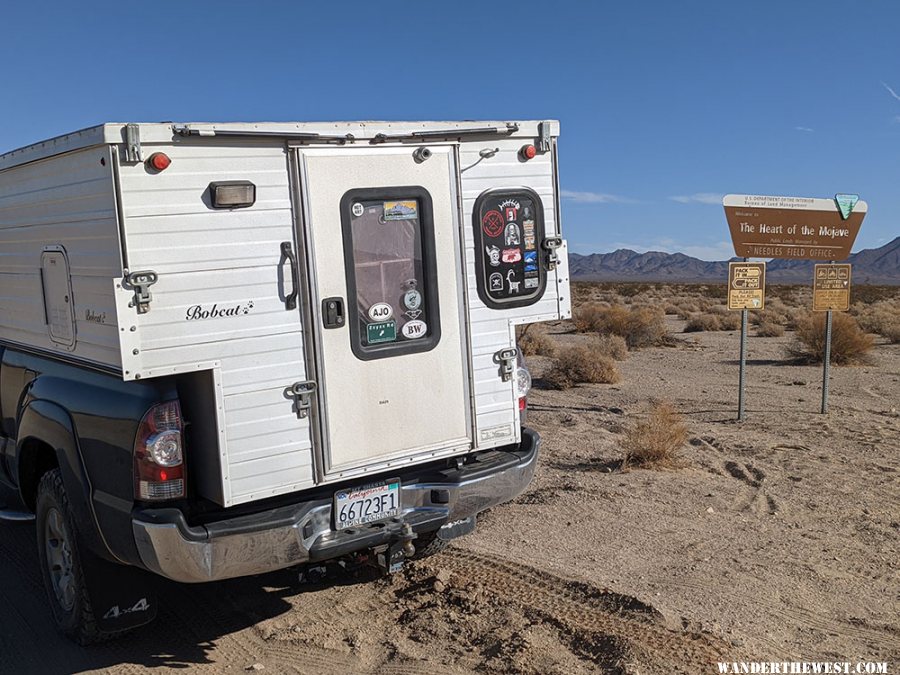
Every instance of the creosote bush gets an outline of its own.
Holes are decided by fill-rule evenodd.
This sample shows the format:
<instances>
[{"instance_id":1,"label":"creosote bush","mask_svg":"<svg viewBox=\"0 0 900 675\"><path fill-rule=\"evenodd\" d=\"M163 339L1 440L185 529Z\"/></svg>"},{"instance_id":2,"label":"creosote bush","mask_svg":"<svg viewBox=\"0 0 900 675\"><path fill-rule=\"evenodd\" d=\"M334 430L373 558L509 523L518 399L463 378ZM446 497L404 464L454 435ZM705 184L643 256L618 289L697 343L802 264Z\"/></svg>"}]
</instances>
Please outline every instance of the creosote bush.
<instances>
[{"instance_id":1,"label":"creosote bush","mask_svg":"<svg viewBox=\"0 0 900 675\"><path fill-rule=\"evenodd\" d=\"M625 339L628 348L633 349L664 344L667 336L664 314L658 307L638 306L630 308L620 304L605 306L599 303L587 303L576 312L575 319L576 330L580 332L598 332L602 335L618 335Z\"/></svg>"},{"instance_id":2,"label":"creosote bush","mask_svg":"<svg viewBox=\"0 0 900 675\"><path fill-rule=\"evenodd\" d=\"M627 345L625 340L622 336L616 335L601 335L594 343L599 353L617 361L621 361L627 359Z\"/></svg>"},{"instance_id":3,"label":"creosote bush","mask_svg":"<svg viewBox=\"0 0 900 675\"><path fill-rule=\"evenodd\" d=\"M759 337L781 337L784 333L784 328L781 324L771 321L761 321L757 327L756 335Z\"/></svg>"},{"instance_id":4,"label":"creosote bush","mask_svg":"<svg viewBox=\"0 0 900 675\"><path fill-rule=\"evenodd\" d=\"M689 320L684 329L685 332L693 332L716 331L720 330L721 326L720 316L712 314L696 314Z\"/></svg>"},{"instance_id":5,"label":"creosote bush","mask_svg":"<svg viewBox=\"0 0 900 675\"><path fill-rule=\"evenodd\" d=\"M578 383L601 383L612 384L620 381L620 376L614 361L609 357L600 353L596 345L579 345L563 349L559 354L551 370L546 374L545 379L552 388L559 389L566 389Z\"/></svg>"},{"instance_id":6,"label":"creosote bush","mask_svg":"<svg viewBox=\"0 0 900 675\"><path fill-rule=\"evenodd\" d=\"M555 344L549 336L543 332L532 328L521 335L517 341L519 347L525 356L530 356L537 355L551 357L555 355L557 350Z\"/></svg>"},{"instance_id":7,"label":"creosote bush","mask_svg":"<svg viewBox=\"0 0 900 675\"><path fill-rule=\"evenodd\" d=\"M646 417L627 428L622 445L624 452L623 466L640 466L644 467L676 465L676 453L685 443L689 436L689 431L681 416L669 402L659 402L654 405Z\"/></svg>"},{"instance_id":8,"label":"creosote bush","mask_svg":"<svg viewBox=\"0 0 900 675\"><path fill-rule=\"evenodd\" d=\"M856 365L870 363L871 359L869 353L874 345L873 337L861 330L854 318L842 312L834 312L833 316L832 331L831 362L838 365ZM820 363L824 360L826 315L822 311L798 320L796 330L796 342L787 349L790 355L809 363Z\"/></svg>"}]
</instances>

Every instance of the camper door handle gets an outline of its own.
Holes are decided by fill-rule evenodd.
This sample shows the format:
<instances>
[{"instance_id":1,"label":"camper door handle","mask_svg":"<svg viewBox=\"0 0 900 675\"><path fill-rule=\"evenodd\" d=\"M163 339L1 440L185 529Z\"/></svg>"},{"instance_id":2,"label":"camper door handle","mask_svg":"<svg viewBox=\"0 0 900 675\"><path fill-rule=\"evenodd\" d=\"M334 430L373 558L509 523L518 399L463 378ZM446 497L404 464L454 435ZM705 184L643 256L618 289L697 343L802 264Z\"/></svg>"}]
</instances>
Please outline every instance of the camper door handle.
<instances>
[{"instance_id":1,"label":"camper door handle","mask_svg":"<svg viewBox=\"0 0 900 675\"><path fill-rule=\"evenodd\" d=\"M281 258L278 266L283 265L286 260L290 262L292 286L291 292L285 296L285 306L286 310L294 310L297 306L297 299L299 292L299 272L297 263L297 259L293 251L291 242L287 241L281 243Z\"/></svg>"}]
</instances>

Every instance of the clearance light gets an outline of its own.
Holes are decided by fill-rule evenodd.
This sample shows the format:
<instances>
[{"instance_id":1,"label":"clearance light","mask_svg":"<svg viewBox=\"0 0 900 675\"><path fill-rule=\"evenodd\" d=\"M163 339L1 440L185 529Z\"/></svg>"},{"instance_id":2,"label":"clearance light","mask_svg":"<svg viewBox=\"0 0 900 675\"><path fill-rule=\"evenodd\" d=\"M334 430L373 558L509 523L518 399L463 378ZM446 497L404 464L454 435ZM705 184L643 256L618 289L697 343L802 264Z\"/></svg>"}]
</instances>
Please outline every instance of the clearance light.
<instances>
[{"instance_id":1,"label":"clearance light","mask_svg":"<svg viewBox=\"0 0 900 675\"><path fill-rule=\"evenodd\" d=\"M168 168L171 164L171 160L165 153L159 152L154 153L148 158L147 163L149 167L157 171L162 171Z\"/></svg>"},{"instance_id":2,"label":"clearance light","mask_svg":"<svg viewBox=\"0 0 900 675\"><path fill-rule=\"evenodd\" d=\"M214 208L240 208L252 206L255 202L256 196L256 185L249 181L226 181L210 183L209 188L211 203Z\"/></svg>"},{"instance_id":3,"label":"clearance light","mask_svg":"<svg viewBox=\"0 0 900 675\"><path fill-rule=\"evenodd\" d=\"M528 160L532 159L537 155L537 151L534 145L529 144L524 146L520 149L519 153L523 160Z\"/></svg>"}]
</instances>

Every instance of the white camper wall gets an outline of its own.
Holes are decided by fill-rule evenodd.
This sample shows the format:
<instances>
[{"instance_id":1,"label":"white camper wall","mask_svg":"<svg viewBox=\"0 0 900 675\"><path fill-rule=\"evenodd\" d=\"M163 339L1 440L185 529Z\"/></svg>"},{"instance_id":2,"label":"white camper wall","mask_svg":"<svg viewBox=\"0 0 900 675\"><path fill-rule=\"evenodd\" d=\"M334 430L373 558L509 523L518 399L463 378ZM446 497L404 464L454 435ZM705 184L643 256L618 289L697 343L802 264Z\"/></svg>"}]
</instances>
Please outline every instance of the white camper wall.
<instances>
[{"instance_id":1,"label":"white camper wall","mask_svg":"<svg viewBox=\"0 0 900 675\"><path fill-rule=\"evenodd\" d=\"M0 170L0 339L33 347L60 352L91 362L115 368L120 366L118 333L114 298L109 280L122 272L110 147L102 145ZM69 266L75 332L73 345L68 340L53 342L46 322L40 270L43 251L51 247L62 247Z\"/></svg>"},{"instance_id":2,"label":"white camper wall","mask_svg":"<svg viewBox=\"0 0 900 675\"><path fill-rule=\"evenodd\" d=\"M505 445L520 439L518 407L512 383L502 381L494 356L498 351L515 346L515 325L570 317L568 270L566 263L547 273L546 289L542 298L533 305L506 309L487 308L478 295L478 282L475 269L478 262L475 249L473 210L478 196L489 189L527 187L537 193L543 204L545 233L547 237L559 234L555 189L553 152L541 153L526 162L519 158L519 149L531 139L512 138L464 142L460 148L461 181L463 204L463 227L467 272L470 327L473 352L473 371L476 417L476 447L485 448ZM484 150L500 149L494 156L483 158L480 153ZM566 261L565 248L559 250L560 257Z\"/></svg>"},{"instance_id":3,"label":"white camper wall","mask_svg":"<svg viewBox=\"0 0 900 675\"><path fill-rule=\"evenodd\" d=\"M120 170L124 234L130 271L155 270L160 280L150 288L153 298L146 315L124 308L120 311L133 320L135 332L122 334L133 339L139 354L132 357L132 349L123 350L123 374L126 379L157 376L217 364L223 409L219 410L222 493L205 495L228 506L313 486L313 470L309 418L299 420L285 391L295 382L308 380L304 359L304 338L299 310L288 311L278 290L291 289L289 265L279 266L281 241L290 241L296 250L287 158L282 140L227 140L203 138L159 146L144 145L145 156L161 150L171 157L171 166L159 173L148 171L143 164L123 165ZM204 199L211 181L250 180L257 186L256 204L245 209L212 209ZM122 289L120 299L127 300L128 293ZM225 315L212 316L214 307Z\"/></svg>"}]
</instances>

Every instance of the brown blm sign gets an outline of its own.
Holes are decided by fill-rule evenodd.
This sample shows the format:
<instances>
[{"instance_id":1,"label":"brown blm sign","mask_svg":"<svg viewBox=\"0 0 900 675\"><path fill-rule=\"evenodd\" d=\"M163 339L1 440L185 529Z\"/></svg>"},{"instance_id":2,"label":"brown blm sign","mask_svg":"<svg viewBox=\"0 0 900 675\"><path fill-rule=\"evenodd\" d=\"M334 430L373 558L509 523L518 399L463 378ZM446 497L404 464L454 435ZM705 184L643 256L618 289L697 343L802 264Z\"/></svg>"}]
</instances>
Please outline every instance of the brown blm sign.
<instances>
[{"instance_id":1,"label":"brown blm sign","mask_svg":"<svg viewBox=\"0 0 900 675\"><path fill-rule=\"evenodd\" d=\"M817 260L822 261L847 259L867 211L867 203L858 200L845 220L834 200L814 198L744 195L725 195L723 204L736 255L740 257Z\"/></svg>"},{"instance_id":2,"label":"brown blm sign","mask_svg":"<svg viewBox=\"0 0 900 675\"><path fill-rule=\"evenodd\" d=\"M820 264L814 266L813 305L813 311L849 311L850 299L851 275L851 264Z\"/></svg>"}]
</instances>

